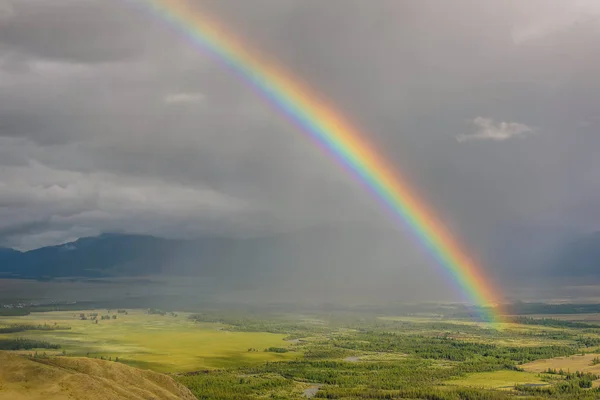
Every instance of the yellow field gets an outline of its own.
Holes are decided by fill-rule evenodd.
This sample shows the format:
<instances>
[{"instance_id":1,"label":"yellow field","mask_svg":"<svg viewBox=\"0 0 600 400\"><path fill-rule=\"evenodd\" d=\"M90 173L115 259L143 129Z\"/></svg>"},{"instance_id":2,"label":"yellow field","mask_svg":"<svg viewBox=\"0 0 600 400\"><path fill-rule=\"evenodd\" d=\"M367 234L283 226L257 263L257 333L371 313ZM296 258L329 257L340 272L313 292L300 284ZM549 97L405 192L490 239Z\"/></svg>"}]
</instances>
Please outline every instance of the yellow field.
<instances>
[{"instance_id":1,"label":"yellow field","mask_svg":"<svg viewBox=\"0 0 600 400\"><path fill-rule=\"evenodd\" d=\"M586 354L584 355L575 355L568 357L559 357L548 359L539 360L522 365L522 368L527 371L536 372L544 372L549 368L559 370L561 369L565 372L574 372L576 371L589 372L600 375L600 364L592 365L592 360L600 356L597 354Z\"/></svg>"},{"instance_id":2,"label":"yellow field","mask_svg":"<svg viewBox=\"0 0 600 400\"><path fill-rule=\"evenodd\" d=\"M100 320L97 325L92 321L79 319L80 312L61 312L37 313L22 317L0 317L0 325L13 324L54 324L71 326L72 330L50 331L29 331L0 335L5 338L21 337L46 341L61 345L68 354L85 355L89 352L90 356L116 358L130 365L150 369L161 372L176 372L246 365L268 361L292 359L298 357L300 353L269 353L262 351L269 347L291 347L290 343L283 340L286 335L257 332L231 332L224 330L220 324L203 323L199 324L188 320L188 315L181 313L176 317L171 316L149 315L139 310L129 310L129 315L119 314L116 320ZM105 311L94 311L101 315L107 314ZM259 351L248 352L249 347Z\"/></svg>"},{"instance_id":3,"label":"yellow field","mask_svg":"<svg viewBox=\"0 0 600 400\"><path fill-rule=\"evenodd\" d=\"M451 380L446 383L450 385L465 386L494 389L512 389L515 384L524 384L545 386L548 384L541 380L537 374L527 372L511 371L496 371L494 372L484 372L471 374L464 378L455 380Z\"/></svg>"}]
</instances>

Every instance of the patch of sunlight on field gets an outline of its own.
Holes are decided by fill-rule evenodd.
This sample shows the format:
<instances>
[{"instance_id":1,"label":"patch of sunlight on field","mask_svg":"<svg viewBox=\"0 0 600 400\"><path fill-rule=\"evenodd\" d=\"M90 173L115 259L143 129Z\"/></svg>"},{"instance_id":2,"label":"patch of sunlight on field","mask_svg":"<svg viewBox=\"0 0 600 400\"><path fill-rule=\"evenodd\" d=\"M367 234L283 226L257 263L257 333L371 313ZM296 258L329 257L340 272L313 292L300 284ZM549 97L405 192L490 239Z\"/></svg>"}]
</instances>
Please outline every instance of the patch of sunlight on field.
<instances>
[{"instance_id":1,"label":"patch of sunlight on field","mask_svg":"<svg viewBox=\"0 0 600 400\"><path fill-rule=\"evenodd\" d=\"M600 375L600 364L593 365L592 359L600 357L598 354L588 354L582 355L580 354L567 357L559 357L534 361L520 366L527 371L536 372L544 372L549 368L559 370L561 369L565 372L574 372L576 371L589 372Z\"/></svg>"},{"instance_id":2,"label":"patch of sunlight on field","mask_svg":"<svg viewBox=\"0 0 600 400\"><path fill-rule=\"evenodd\" d=\"M488 372L474 373L460 379L451 380L446 382L448 385L461 386L466 386L493 389L512 389L515 384L520 384L540 386L544 386L548 385L546 382L542 381L537 374L527 372L511 371L496 371L494 372Z\"/></svg>"},{"instance_id":3,"label":"patch of sunlight on field","mask_svg":"<svg viewBox=\"0 0 600 400\"><path fill-rule=\"evenodd\" d=\"M111 358L119 357L119 360L128 364L161 372L177 372L245 365L264 362L293 359L299 356L298 352L278 353L263 352L267 347L289 347L290 343L283 340L287 335L258 332L232 332L224 330L224 325L209 323L195 323L187 318L189 314L181 313L176 317L156 315L150 315L140 310L129 310L128 315L118 313L116 320L101 320L96 324L89 320L79 320L79 314L83 311L73 312L58 312L36 313L21 317L0 318L0 324L54 324L71 326L71 330L45 331L27 331L1 335L7 338L19 337L42 340L61 345L67 354ZM84 312L96 312L100 315L106 315L106 310ZM249 352L250 347L259 351Z\"/></svg>"},{"instance_id":4,"label":"patch of sunlight on field","mask_svg":"<svg viewBox=\"0 0 600 400\"><path fill-rule=\"evenodd\" d=\"M515 347L532 347L549 345L564 346L571 344L571 341L567 340L560 340L556 339L554 340L530 338L518 338L520 337L513 338L509 337L495 338L484 338L476 336L463 336L456 339L473 343L493 344L498 346Z\"/></svg>"}]
</instances>

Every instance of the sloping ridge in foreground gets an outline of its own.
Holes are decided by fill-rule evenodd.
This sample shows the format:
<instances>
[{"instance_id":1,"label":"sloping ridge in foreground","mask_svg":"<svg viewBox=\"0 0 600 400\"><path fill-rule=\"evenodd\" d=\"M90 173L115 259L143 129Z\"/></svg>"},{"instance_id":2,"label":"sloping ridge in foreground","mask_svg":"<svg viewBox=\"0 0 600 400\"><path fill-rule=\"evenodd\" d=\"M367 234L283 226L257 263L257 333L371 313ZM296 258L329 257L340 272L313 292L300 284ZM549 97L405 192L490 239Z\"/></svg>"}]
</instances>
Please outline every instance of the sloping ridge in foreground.
<instances>
[{"instance_id":1,"label":"sloping ridge in foreground","mask_svg":"<svg viewBox=\"0 0 600 400\"><path fill-rule=\"evenodd\" d=\"M56 357L48 359L32 360L18 355L0 351L0 399L23 400L65 400L69 399L136 400L169 400L173 399L196 400L192 393L168 376L150 371L137 369L120 363L88 358Z\"/></svg>"}]
</instances>

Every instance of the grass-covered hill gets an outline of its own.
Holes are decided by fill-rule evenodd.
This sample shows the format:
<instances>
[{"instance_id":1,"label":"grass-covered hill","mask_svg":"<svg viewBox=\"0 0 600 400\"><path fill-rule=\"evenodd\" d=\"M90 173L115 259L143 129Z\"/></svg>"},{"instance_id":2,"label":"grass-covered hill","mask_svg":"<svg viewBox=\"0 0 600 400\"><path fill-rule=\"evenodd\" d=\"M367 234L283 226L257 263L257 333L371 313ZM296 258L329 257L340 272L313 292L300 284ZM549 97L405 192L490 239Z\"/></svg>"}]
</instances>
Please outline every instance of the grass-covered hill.
<instances>
[{"instance_id":1,"label":"grass-covered hill","mask_svg":"<svg viewBox=\"0 0 600 400\"><path fill-rule=\"evenodd\" d=\"M120 363L88 358L59 357L32 359L15 354L0 351L0 399L23 400L77 400L81 399L92 400L98 399L107 400L147 400L178 399L191 400L196 399L188 390L166 375L130 367Z\"/></svg>"}]
</instances>

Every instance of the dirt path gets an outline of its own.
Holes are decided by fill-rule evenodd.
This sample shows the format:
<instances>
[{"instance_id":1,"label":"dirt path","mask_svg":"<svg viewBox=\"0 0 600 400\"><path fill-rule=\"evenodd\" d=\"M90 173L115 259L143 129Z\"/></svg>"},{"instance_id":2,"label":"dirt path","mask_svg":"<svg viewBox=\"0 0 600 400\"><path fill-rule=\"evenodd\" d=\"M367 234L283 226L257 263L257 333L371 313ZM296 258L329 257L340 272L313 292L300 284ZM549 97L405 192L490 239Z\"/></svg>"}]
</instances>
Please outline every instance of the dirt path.
<instances>
[{"instance_id":1,"label":"dirt path","mask_svg":"<svg viewBox=\"0 0 600 400\"><path fill-rule=\"evenodd\" d=\"M316 385L311 385L311 386L304 390L304 396L308 398L311 398L315 396L319 390L323 385L321 384L314 384Z\"/></svg>"}]
</instances>

